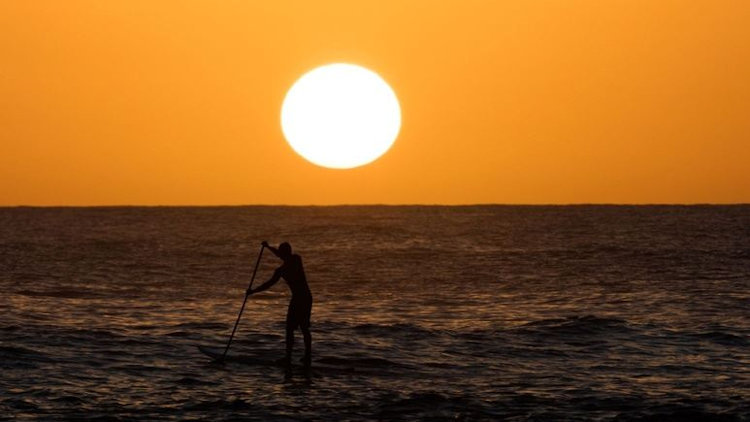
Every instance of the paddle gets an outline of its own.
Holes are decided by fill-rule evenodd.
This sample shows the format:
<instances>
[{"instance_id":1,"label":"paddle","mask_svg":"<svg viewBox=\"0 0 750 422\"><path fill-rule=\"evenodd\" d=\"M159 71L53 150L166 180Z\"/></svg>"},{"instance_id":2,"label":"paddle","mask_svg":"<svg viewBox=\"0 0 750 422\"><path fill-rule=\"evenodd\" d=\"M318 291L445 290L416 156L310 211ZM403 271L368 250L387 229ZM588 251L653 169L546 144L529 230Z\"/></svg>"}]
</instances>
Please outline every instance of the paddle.
<instances>
[{"instance_id":1,"label":"paddle","mask_svg":"<svg viewBox=\"0 0 750 422\"><path fill-rule=\"evenodd\" d=\"M248 296L247 291L246 292L242 306L239 312L238 316L231 334L223 354L219 362L223 362L227 354L229 349L240 320L245 307ZM266 245L262 245L260 252L257 259L248 290L252 287L257 271L265 246Z\"/></svg>"}]
</instances>

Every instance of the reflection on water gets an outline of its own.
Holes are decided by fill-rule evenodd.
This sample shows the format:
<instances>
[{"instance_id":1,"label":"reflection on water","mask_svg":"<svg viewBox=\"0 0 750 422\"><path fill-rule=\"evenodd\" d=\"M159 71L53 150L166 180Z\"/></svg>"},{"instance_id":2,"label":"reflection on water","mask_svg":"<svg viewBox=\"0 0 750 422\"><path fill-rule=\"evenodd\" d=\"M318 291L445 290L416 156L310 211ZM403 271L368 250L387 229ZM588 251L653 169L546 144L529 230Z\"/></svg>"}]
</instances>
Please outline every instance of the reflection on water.
<instances>
[{"instance_id":1,"label":"reflection on water","mask_svg":"<svg viewBox=\"0 0 750 422\"><path fill-rule=\"evenodd\" d=\"M1 209L0 219L0 412L16 419L213 420L248 418L262 420L394 419L525 420L739 420L749 417L750 323L746 311L750 292L750 207L329 207ZM225 344L241 302L258 247L262 239L289 240L303 257L315 298L313 312L314 370L286 372L273 366L211 363L195 346ZM271 359L283 355L283 324L288 296L282 285L249 299L231 354ZM268 277L277 261L265 258L258 278Z\"/></svg>"}]
</instances>

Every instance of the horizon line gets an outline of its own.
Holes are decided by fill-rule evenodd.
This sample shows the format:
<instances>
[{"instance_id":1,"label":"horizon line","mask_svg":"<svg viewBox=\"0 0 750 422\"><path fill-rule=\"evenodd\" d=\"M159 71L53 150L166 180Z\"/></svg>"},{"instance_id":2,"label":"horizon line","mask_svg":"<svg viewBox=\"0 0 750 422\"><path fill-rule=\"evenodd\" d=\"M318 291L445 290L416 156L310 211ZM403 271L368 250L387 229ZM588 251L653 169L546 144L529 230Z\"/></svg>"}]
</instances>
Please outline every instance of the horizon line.
<instances>
[{"instance_id":1,"label":"horizon line","mask_svg":"<svg viewBox=\"0 0 750 422\"><path fill-rule=\"evenodd\" d=\"M550 207L603 206L619 207L633 206L748 206L750 202L689 202L659 203L653 202L633 203L625 202L621 203L609 202L572 202L570 203L461 203L451 204L429 203L405 203L401 204L381 203L351 203L329 204L109 204L87 205L74 204L64 205L28 205L24 204L12 205L0 205L0 208L205 208L280 207L298 208L307 207L401 207L488 207L494 206L499 207Z\"/></svg>"}]
</instances>

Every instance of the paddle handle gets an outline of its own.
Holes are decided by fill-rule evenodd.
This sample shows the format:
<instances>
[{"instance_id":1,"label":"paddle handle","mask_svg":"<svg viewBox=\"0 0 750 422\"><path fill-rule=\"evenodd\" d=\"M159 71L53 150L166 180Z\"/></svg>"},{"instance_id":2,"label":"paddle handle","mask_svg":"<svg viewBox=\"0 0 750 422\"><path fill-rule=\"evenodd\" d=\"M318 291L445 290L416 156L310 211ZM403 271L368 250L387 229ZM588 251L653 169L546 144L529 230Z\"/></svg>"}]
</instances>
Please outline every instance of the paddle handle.
<instances>
[{"instance_id":1,"label":"paddle handle","mask_svg":"<svg viewBox=\"0 0 750 422\"><path fill-rule=\"evenodd\" d=\"M242 305L235 323L233 329L222 356L221 361L225 359L229 349L240 320L247 302L248 295L246 290L246 293ZM256 262L251 279L248 290L251 289L260 263L263 252L265 248L265 245L262 245L258 256Z\"/></svg>"}]
</instances>

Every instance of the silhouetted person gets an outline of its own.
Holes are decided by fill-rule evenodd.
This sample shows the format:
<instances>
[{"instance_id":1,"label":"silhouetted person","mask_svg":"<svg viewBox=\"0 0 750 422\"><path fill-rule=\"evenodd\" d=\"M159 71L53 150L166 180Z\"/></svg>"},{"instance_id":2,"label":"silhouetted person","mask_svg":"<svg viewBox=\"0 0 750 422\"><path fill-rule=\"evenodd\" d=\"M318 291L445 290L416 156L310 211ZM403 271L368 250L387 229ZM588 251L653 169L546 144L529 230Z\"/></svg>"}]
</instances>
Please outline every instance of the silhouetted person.
<instances>
[{"instance_id":1,"label":"silhouetted person","mask_svg":"<svg viewBox=\"0 0 750 422\"><path fill-rule=\"evenodd\" d=\"M275 270L273 276L266 282L255 289L248 289L248 295L264 291L278 282L280 278L284 278L291 291L292 295L288 308L286 320L286 354L282 362L288 366L291 362L294 338L294 330L299 327L302 331L305 345L305 353L301 361L308 367L311 362L311 345L310 322L312 303L312 295L308 285L304 271L301 256L292 253L291 245L286 242L280 244L278 249L270 246L265 241L261 244L283 260L283 264Z\"/></svg>"}]
</instances>

